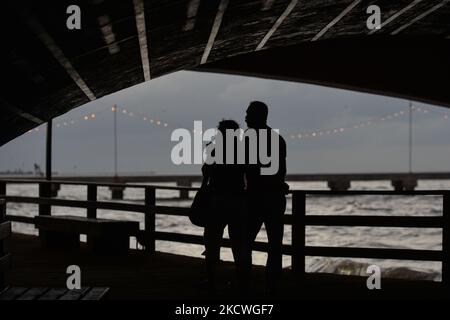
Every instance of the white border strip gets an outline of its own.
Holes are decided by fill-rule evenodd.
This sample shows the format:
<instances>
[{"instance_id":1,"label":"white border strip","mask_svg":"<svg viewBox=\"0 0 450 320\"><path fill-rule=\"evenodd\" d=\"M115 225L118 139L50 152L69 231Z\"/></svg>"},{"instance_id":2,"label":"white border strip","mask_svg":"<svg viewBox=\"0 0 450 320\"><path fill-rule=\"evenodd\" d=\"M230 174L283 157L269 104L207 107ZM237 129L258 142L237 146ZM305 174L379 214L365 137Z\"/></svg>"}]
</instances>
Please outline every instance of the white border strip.
<instances>
[{"instance_id":1,"label":"white border strip","mask_svg":"<svg viewBox=\"0 0 450 320\"><path fill-rule=\"evenodd\" d=\"M221 0L214 22L209 38L202 57L201 60L200 64L205 64L211 51L220 27L223 17L225 11L228 5L229 1L230 0Z\"/></svg>"},{"instance_id":2,"label":"white border strip","mask_svg":"<svg viewBox=\"0 0 450 320\"><path fill-rule=\"evenodd\" d=\"M255 50L256 51L257 51L261 50L270 38L282 23L291 12L294 8L298 2L298 0L292 0L286 8L285 10L280 16L272 27L267 33L262 40L258 45Z\"/></svg>"},{"instance_id":3,"label":"white border strip","mask_svg":"<svg viewBox=\"0 0 450 320\"><path fill-rule=\"evenodd\" d=\"M355 0L334 19L317 34L316 35L315 37L310 40L312 41L316 41L321 37L331 28L338 22L349 12L357 5L362 1L360 0Z\"/></svg>"},{"instance_id":4,"label":"white border strip","mask_svg":"<svg viewBox=\"0 0 450 320\"><path fill-rule=\"evenodd\" d=\"M393 31L391 34L391 35L395 35L407 28L416 22L422 19L430 14L440 8L446 4L450 2L450 0L443 0L442 2L434 6L428 10L418 16L410 21L410 22Z\"/></svg>"},{"instance_id":5,"label":"white border strip","mask_svg":"<svg viewBox=\"0 0 450 320\"><path fill-rule=\"evenodd\" d=\"M397 18L404 13L409 10L422 1L423 0L415 0L408 5L394 14L383 22L380 26L380 29L375 29L371 30L368 34L370 35L379 30Z\"/></svg>"},{"instance_id":6,"label":"white border strip","mask_svg":"<svg viewBox=\"0 0 450 320\"><path fill-rule=\"evenodd\" d=\"M34 17L30 17L26 20L29 26L39 39L47 48L52 54L59 63L66 71L72 79L84 93L91 101L97 99L93 93L84 81L68 59L67 59L62 51L53 39L45 30L38 20Z\"/></svg>"},{"instance_id":7,"label":"white border strip","mask_svg":"<svg viewBox=\"0 0 450 320\"><path fill-rule=\"evenodd\" d=\"M135 14L136 20L136 25L138 33L138 38L139 42L141 59L144 76L144 80L148 82L151 78L150 73L150 67L148 53L147 37L146 33L145 14L144 5L143 0L133 0Z\"/></svg>"}]
</instances>

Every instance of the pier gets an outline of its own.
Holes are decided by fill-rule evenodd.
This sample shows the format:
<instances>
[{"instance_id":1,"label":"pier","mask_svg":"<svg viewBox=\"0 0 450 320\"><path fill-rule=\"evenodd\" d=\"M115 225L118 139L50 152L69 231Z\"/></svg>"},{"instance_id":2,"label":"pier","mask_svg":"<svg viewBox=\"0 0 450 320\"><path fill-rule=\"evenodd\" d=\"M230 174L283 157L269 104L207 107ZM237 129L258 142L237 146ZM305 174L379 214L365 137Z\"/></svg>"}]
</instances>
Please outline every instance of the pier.
<instances>
[{"instance_id":1,"label":"pier","mask_svg":"<svg viewBox=\"0 0 450 320\"><path fill-rule=\"evenodd\" d=\"M284 254L291 256L291 266L284 271L284 298L305 298L323 294L332 296L367 297L366 277L305 273L305 256L311 256L428 261L440 261L442 265L442 282L401 280L383 280L387 285L383 287L383 297L445 297L450 287L450 191L343 191L339 192L294 190L289 193L292 204L292 215L285 215L285 225L292 226L292 243L283 245ZM87 269L87 285L110 286L112 297L159 298L202 297L203 290L199 284L204 276L203 259L179 256L158 252L156 241L160 240L203 245L203 236L157 230L155 226L156 215L188 216L188 208L156 205L155 190L160 189L193 191L197 188L158 186L126 185L130 188L143 188L145 195L144 204L99 201L93 196L97 187L125 187L120 184L69 182L56 182L65 184L86 186L88 190L88 201L76 200L56 199L49 196L51 181L39 182L40 197L9 196L5 193L8 184L17 182L0 180L1 197L7 202L39 204L39 215L46 216L51 215L52 206L86 208L86 219L96 219L96 209L106 209L112 211L128 211L142 213L145 217L144 226L134 235L143 247L143 250L131 250L126 260L117 255L106 258L89 254L85 244L81 244L79 251L54 251L41 246L36 236L14 235L12 241L13 268L11 279L15 285L46 285L60 283L62 275L58 272L67 261L82 261ZM353 226L427 228L441 228L443 232L442 250L416 250L402 249L308 246L305 242L305 230L307 226ZM318 196L379 195L405 196L442 196L443 215L435 217L366 216L354 215L350 216L306 215L306 198L312 195ZM6 219L15 222L35 224L36 218L6 214ZM262 294L258 285L262 282L262 268L255 267L256 286L254 292ZM263 252L267 251L267 242L255 242L254 250ZM224 239L223 246L230 247L229 239ZM223 289L222 295L233 294L227 289ZM224 268L230 270L231 264L225 263ZM37 183L29 179L26 183Z\"/></svg>"},{"instance_id":2,"label":"pier","mask_svg":"<svg viewBox=\"0 0 450 320\"><path fill-rule=\"evenodd\" d=\"M114 130L115 176L52 177L52 121L57 117L97 99L179 70L239 75L298 82L414 100L450 108L450 66L449 1L381 1L383 16L382 28L371 29L366 25L368 1L227 1L83 1L82 30L69 30L66 26L67 1L40 1L39 5L29 2L5 1L1 15L7 46L2 62L4 83L1 95L0 146L47 123L45 177L0 177L0 294L8 285L34 288L65 287L65 268L76 261L82 266L84 285L91 287L108 287L111 299L177 299L210 298L202 284L205 277L204 259L159 252L158 241L203 245L203 236L156 229L156 218L160 215L187 217L189 208L159 205L156 198L156 190L172 190L180 193L179 199L189 200L189 193L197 190L192 184L200 181L201 176L117 176L117 134ZM340 298L359 299L450 298L450 190L422 191L415 190L420 180L450 179L450 173L421 173L412 171L412 137L410 112L409 169L406 173L290 174L287 181L324 181L331 191L291 190L288 198L292 203L292 214L284 217L284 224L291 227L292 242L283 244L283 253L291 258L291 266L284 270L280 299ZM436 228L442 230L442 248L438 250L417 250L397 248L329 247L308 246L304 230L309 226L328 226L402 228ZM310 273L305 271L305 257L330 257L432 261L442 263L442 281L424 281L383 279L383 291L367 290L366 277ZM306 198L359 196L384 195L411 197L430 196L442 198L442 216L379 216L306 214ZM131 221L112 220L102 221L97 215L98 210L131 212L142 215L144 222L139 226ZM393 191L351 191L352 181L389 180ZM64 185L81 186L86 189L86 198L82 200L61 199L57 191ZM9 195L7 187L14 184L38 184L39 196ZM38 217L8 213L7 206L12 203L38 205ZM263 297L263 268L255 266L251 298ZM84 217L54 216L52 210L55 206L86 209ZM10 233L13 223L24 223L39 229L39 236ZM141 203L123 201L124 190L129 188L142 189L145 196ZM120 255L107 253L112 231L118 232L120 240L110 246L121 249ZM98 201L98 188L111 189L111 201ZM236 292L223 282L219 297L235 297ZM133 237L143 249L131 249L123 245ZM255 242L254 251L267 252L267 242ZM224 262L222 272L232 273L232 264ZM87 243L80 243L79 236L87 234ZM158 186L163 182L173 182L177 186ZM222 246L230 248L230 241L225 239Z\"/></svg>"}]
</instances>

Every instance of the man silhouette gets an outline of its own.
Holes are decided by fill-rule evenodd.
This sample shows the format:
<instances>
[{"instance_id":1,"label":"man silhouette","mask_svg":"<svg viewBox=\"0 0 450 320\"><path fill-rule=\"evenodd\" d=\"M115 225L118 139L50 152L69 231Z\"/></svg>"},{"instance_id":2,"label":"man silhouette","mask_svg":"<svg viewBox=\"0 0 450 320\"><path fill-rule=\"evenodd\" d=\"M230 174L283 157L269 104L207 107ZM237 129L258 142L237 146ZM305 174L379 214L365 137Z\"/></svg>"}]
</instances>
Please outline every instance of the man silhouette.
<instances>
[{"instance_id":1,"label":"man silhouette","mask_svg":"<svg viewBox=\"0 0 450 320\"><path fill-rule=\"evenodd\" d=\"M260 137L259 132L262 130L267 130L267 151L271 159L277 155L271 154L271 144L270 133L275 134L279 140L278 161L279 165L276 173L272 175L267 175L261 174L261 167L270 167L270 163L263 165L258 161L257 165L247 164L246 177L249 206L249 233L251 246L264 223L268 239L268 256L266 266L266 288L269 294L276 294L277 288L280 282L282 273L282 244L284 228L283 217L286 207L286 194L288 190L288 186L285 182L286 170L286 144L285 140L267 125L268 108L265 103L258 101L254 101L249 104L245 118L248 128L256 130L257 134L257 148L259 156Z\"/></svg>"}]
</instances>

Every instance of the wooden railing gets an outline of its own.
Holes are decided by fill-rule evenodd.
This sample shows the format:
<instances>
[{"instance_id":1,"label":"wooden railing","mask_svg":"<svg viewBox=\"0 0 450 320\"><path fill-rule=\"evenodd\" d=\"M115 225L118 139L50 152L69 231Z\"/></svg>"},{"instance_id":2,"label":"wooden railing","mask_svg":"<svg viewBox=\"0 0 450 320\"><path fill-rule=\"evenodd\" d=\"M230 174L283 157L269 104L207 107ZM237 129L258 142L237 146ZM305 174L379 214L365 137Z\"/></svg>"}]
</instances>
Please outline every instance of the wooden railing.
<instances>
[{"instance_id":1,"label":"wooden railing","mask_svg":"<svg viewBox=\"0 0 450 320\"><path fill-rule=\"evenodd\" d=\"M340 192L295 190L290 192L292 196L292 214L284 216L284 224L292 226L292 244L283 244L283 253L292 257L292 270L299 275L303 275L305 271L305 256L312 256L383 259L413 260L422 261L442 261L442 279L444 283L450 284L450 191L414 191L410 192L386 191L344 191ZM146 250L151 253L155 251L155 240L162 240L193 244L203 244L203 237L198 235L175 233L171 232L157 231L155 227L156 215L188 216L188 208L156 205L156 190L173 190L194 191L199 189L190 187L182 187L104 183L92 183L57 181L39 182L39 197L13 196L6 196L7 184L37 183L32 180L0 180L0 198L4 198L8 202L39 204L39 215L50 215L52 206L83 208L87 209L87 218L97 218L97 209L104 209L118 211L140 212L145 215L144 229L141 234L146 240ZM372 248L307 246L305 240L305 230L307 226L347 226L425 228L442 228L442 250L427 250ZM442 197L443 216L378 216L306 215L306 195L335 196L381 195L410 196L438 196ZM115 187L144 189L144 204L98 201L97 196L98 187ZM51 183L66 185L76 185L87 186L87 200L71 200L50 198ZM34 224L34 218L14 215L7 215L7 219L11 221ZM267 252L267 242L256 242L253 250ZM224 239L223 247L231 247L229 239Z\"/></svg>"},{"instance_id":2,"label":"wooden railing","mask_svg":"<svg viewBox=\"0 0 450 320\"><path fill-rule=\"evenodd\" d=\"M0 198L0 293L5 288L6 284L7 273L10 268L11 262L11 257L9 249L9 242L11 234L11 222L6 221L6 204L5 200Z\"/></svg>"}]
</instances>

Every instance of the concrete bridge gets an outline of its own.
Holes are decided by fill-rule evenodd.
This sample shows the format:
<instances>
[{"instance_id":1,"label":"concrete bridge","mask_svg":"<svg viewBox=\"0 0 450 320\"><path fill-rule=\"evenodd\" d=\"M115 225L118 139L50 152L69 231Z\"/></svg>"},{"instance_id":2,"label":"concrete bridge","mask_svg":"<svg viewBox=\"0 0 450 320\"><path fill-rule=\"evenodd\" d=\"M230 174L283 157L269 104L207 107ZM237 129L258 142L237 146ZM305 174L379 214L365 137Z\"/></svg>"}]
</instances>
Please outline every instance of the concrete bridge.
<instances>
[{"instance_id":1,"label":"concrete bridge","mask_svg":"<svg viewBox=\"0 0 450 320\"><path fill-rule=\"evenodd\" d=\"M331 173L315 174L287 174L287 181L292 181L297 182L301 181L305 182L320 181L327 182L329 189L333 191L345 191L350 189L352 181L390 181L394 190L399 191L413 191L417 186L419 180L450 180L450 172L420 172L416 173L349 173L335 174ZM176 182L176 185L182 187L192 187L193 182L201 182L202 177L199 175L143 175L125 175L116 177L112 176L55 176L54 180L61 181L94 182L101 183L149 183ZM124 187L110 187L112 199L123 199ZM180 190L180 199L189 199L189 189ZM59 188L58 184L54 184L53 195L56 196ZM43 179L42 177L28 177L25 179L39 181ZM17 180L25 177L13 177L9 176L8 178L17 178Z\"/></svg>"}]
</instances>

